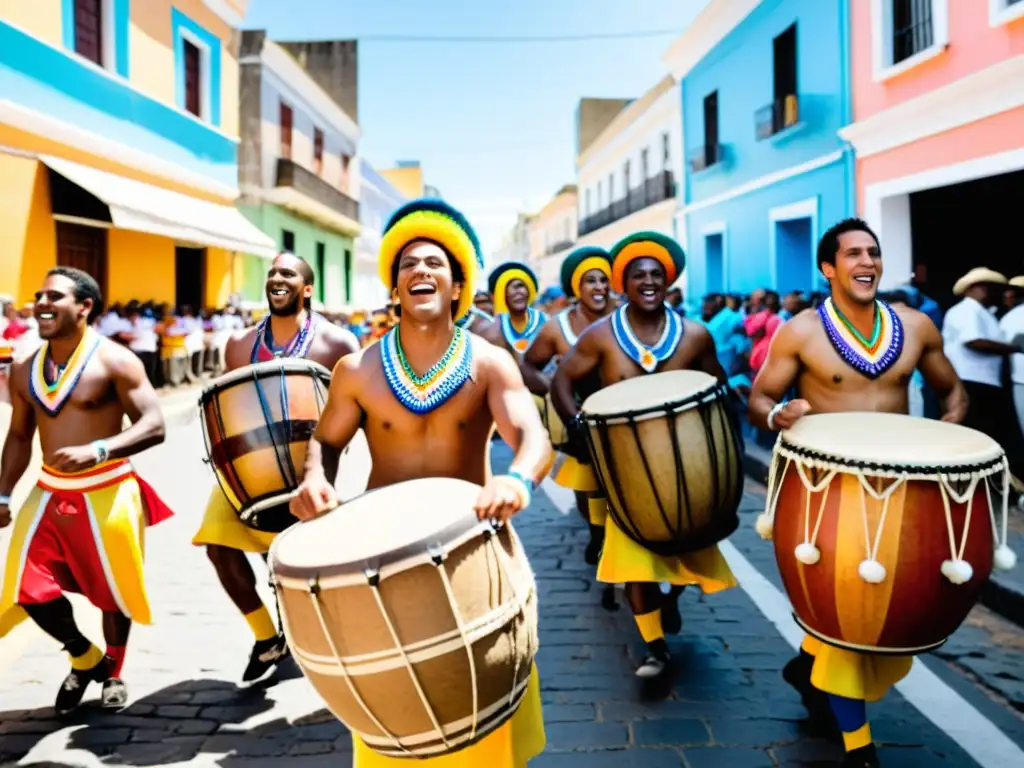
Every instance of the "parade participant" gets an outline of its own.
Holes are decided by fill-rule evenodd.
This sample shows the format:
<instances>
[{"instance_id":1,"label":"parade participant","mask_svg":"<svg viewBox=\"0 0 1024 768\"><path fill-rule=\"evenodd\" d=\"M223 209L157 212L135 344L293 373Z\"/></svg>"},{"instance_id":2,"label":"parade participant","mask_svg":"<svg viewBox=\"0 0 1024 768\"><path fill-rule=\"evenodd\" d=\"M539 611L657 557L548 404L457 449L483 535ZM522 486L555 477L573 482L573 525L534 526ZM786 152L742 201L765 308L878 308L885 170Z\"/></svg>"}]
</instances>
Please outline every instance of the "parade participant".
<instances>
[{"instance_id":1,"label":"parade participant","mask_svg":"<svg viewBox=\"0 0 1024 768\"><path fill-rule=\"evenodd\" d=\"M774 431L788 429L807 412L866 411L908 413L908 385L915 369L920 369L931 386L945 399L944 422L961 423L968 406L967 394L943 351L942 337L928 316L905 306L892 308L875 299L882 274L882 252L876 236L862 220L850 218L830 228L819 241L817 265L830 284L831 297L815 310L805 310L781 327L774 338L764 366L755 381L749 404L750 421L757 427ZM842 732L847 754L845 766L876 766L877 761L866 713L866 701L877 701L910 671L912 658L860 654L826 645L807 635L798 656L787 664L782 677L799 691L812 716L831 709ZM799 398L785 403L785 395L795 386Z\"/></svg>"},{"instance_id":2,"label":"parade participant","mask_svg":"<svg viewBox=\"0 0 1024 768\"><path fill-rule=\"evenodd\" d=\"M373 463L367 490L410 480L433 477L459 478L483 486L476 507L478 517L507 519L528 505L534 485L542 479L551 451L540 418L511 355L456 325L472 305L472 284L483 263L476 234L461 213L440 200L422 199L409 202L394 213L383 234L379 264L381 280L399 296L402 321L378 344L342 360L336 368L325 409L315 435L320 444L341 451L362 427ZM424 761L439 768L491 766L497 768L521 766L544 749L544 733L536 669L523 702L509 722L470 748ZM293 515L306 520L336 507L338 499L318 461L319 445L311 445L305 479L292 504ZM484 458L488 439L494 425L516 453L507 474L492 476ZM354 768L373 768L406 765L408 761L377 755L354 736Z\"/></svg>"},{"instance_id":3,"label":"parade participant","mask_svg":"<svg viewBox=\"0 0 1024 768\"><path fill-rule=\"evenodd\" d=\"M71 670L58 691L54 707L61 717L77 708L91 682L102 683L101 707L116 710L127 704L127 690L121 675L131 623L151 624L152 617L143 574L144 529L173 515L146 482L137 477L128 458L164 441L165 426L158 399L140 360L130 350L103 337L90 326L102 309L101 291L95 279L80 270L60 266L49 271L36 299L34 311L43 345L29 358L14 363L11 376L12 413L0 473L0 529L10 524L10 494L30 464L34 434L38 428L43 457L42 474L16 517L0 589L0 638L28 616L70 655ZM66 592L80 593L102 611L105 652L92 643L78 628ZM133 424L121 431L126 414Z\"/></svg>"},{"instance_id":4,"label":"parade participant","mask_svg":"<svg viewBox=\"0 0 1024 768\"><path fill-rule=\"evenodd\" d=\"M685 262L683 251L676 241L660 233L642 232L624 238L611 251L613 289L627 296L627 303L586 330L559 365L551 384L553 403L577 441L585 440L584 427L573 391L574 386L596 372L603 386L650 373L686 369L703 370L723 382L727 381L716 354L715 345L707 329L670 309L665 301L667 288L682 272ZM677 557L663 557L650 552L626 536L609 515L597 576L599 581L612 584L625 583L627 598L649 652L635 673L640 677L655 677L664 672L670 659L664 632L678 633L682 623L676 600L686 585L699 585L706 595L736 586L736 582L717 546ZM658 582L668 582L673 586L667 597L661 594Z\"/></svg>"},{"instance_id":5,"label":"parade participant","mask_svg":"<svg viewBox=\"0 0 1024 768\"><path fill-rule=\"evenodd\" d=\"M575 306L562 310L555 318L555 322L546 323L539 332L535 341L526 352L525 362L541 373L554 359L556 363L577 343L580 333L610 312L609 287L611 264L608 252L596 246L583 246L568 253L561 266L561 284L565 295L577 298ZM589 522L590 540L584 557L588 563L596 566L604 534L604 519L607 514L607 501L592 494L598 489L597 480L590 466L589 450L580 455L567 457L555 477L555 482L575 491L577 507ZM580 382L575 388L574 395L578 404L582 404L586 397L600 388L600 378L596 373L587 380ZM605 603L610 601L611 586L605 592Z\"/></svg>"},{"instance_id":6,"label":"parade participant","mask_svg":"<svg viewBox=\"0 0 1024 768\"><path fill-rule=\"evenodd\" d=\"M358 342L350 332L329 322L310 309L315 277L309 263L293 254L283 252L274 259L264 284L270 311L258 325L232 337L225 346L225 369L230 371L279 358L304 358L332 369L340 358L359 349ZM286 640L256 590L256 577L245 553L266 555L277 534L254 530L243 523L219 486L215 485L210 495L202 523L192 542L195 546L204 546L224 589L244 617L256 639L242 681L250 683L267 675L287 653ZM327 476L335 478L340 455L328 449L323 452Z\"/></svg>"},{"instance_id":7,"label":"parade participant","mask_svg":"<svg viewBox=\"0 0 1024 768\"><path fill-rule=\"evenodd\" d=\"M495 338L497 331L497 326L494 317L474 305L470 307L466 315L456 323L459 327L485 337Z\"/></svg>"}]
</instances>

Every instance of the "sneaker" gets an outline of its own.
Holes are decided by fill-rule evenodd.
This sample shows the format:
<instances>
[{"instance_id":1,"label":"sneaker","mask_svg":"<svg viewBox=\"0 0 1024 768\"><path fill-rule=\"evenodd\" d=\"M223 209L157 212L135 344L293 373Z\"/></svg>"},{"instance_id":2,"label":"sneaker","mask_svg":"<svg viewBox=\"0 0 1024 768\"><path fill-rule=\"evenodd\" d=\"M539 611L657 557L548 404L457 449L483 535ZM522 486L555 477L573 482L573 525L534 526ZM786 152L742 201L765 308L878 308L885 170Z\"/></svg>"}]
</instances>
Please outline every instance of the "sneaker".
<instances>
[{"instance_id":1,"label":"sneaker","mask_svg":"<svg viewBox=\"0 0 1024 768\"><path fill-rule=\"evenodd\" d=\"M96 666L88 670L80 670L72 669L62 683L57 695L54 706L57 715L62 717L68 715L80 705L88 685L92 682L102 682L108 679L115 663L113 659L105 656Z\"/></svg>"},{"instance_id":2,"label":"sneaker","mask_svg":"<svg viewBox=\"0 0 1024 768\"><path fill-rule=\"evenodd\" d=\"M128 697L126 686L122 679L116 677L112 677L103 682L101 697L101 708L108 710L118 710L122 709L127 705Z\"/></svg>"},{"instance_id":3,"label":"sneaker","mask_svg":"<svg viewBox=\"0 0 1024 768\"><path fill-rule=\"evenodd\" d=\"M680 633L682 629L683 621L679 610L678 599L686 587L673 585L668 593L664 597L661 617L663 630L668 634L676 635Z\"/></svg>"},{"instance_id":4,"label":"sneaker","mask_svg":"<svg viewBox=\"0 0 1024 768\"><path fill-rule=\"evenodd\" d=\"M254 645L249 662L242 679L245 683L254 682L262 678L274 669L279 661L286 656L288 652L286 640L282 634L263 641L257 641Z\"/></svg>"},{"instance_id":5,"label":"sneaker","mask_svg":"<svg viewBox=\"0 0 1024 768\"><path fill-rule=\"evenodd\" d=\"M874 744L870 744L846 753L840 765L840 768L880 768L880 764Z\"/></svg>"},{"instance_id":6,"label":"sneaker","mask_svg":"<svg viewBox=\"0 0 1024 768\"><path fill-rule=\"evenodd\" d=\"M671 657L666 645L662 641L657 643L653 643L649 646L647 655L635 673L637 677L648 679L657 677L664 673L667 668L670 661Z\"/></svg>"}]
</instances>

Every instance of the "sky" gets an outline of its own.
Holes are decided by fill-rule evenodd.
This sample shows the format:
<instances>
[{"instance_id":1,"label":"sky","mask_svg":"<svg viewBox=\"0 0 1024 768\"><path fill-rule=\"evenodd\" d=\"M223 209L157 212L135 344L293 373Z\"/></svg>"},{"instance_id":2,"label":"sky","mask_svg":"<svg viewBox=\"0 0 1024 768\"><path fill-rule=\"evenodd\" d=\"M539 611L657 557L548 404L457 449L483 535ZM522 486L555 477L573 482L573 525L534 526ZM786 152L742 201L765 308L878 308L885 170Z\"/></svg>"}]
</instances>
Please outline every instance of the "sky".
<instances>
[{"instance_id":1,"label":"sky","mask_svg":"<svg viewBox=\"0 0 1024 768\"><path fill-rule=\"evenodd\" d=\"M402 160L420 160L426 180L472 221L489 253L494 251L520 211L535 212L564 184L575 182L575 110L582 97L637 98L667 74L661 57L702 8L707 0L366 0L252 0L244 27L267 30L272 40L360 39L379 35L425 37L536 37L602 35L671 30L658 36L561 42L446 42L361 40L358 49L360 154L377 168L387 168Z\"/></svg>"}]
</instances>

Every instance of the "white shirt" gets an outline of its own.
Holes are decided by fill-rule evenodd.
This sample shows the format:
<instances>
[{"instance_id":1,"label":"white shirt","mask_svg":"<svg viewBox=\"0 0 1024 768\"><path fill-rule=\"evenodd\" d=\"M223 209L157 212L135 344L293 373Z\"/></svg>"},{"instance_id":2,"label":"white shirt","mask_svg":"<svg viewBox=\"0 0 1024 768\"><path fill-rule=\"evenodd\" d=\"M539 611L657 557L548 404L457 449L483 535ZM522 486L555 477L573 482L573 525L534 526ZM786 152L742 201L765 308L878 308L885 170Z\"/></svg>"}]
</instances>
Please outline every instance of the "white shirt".
<instances>
[{"instance_id":1,"label":"white shirt","mask_svg":"<svg viewBox=\"0 0 1024 768\"><path fill-rule=\"evenodd\" d=\"M130 321L125 321L129 324L128 332L134 335L129 345L132 350L136 352L156 352L158 345L158 337L155 331L156 320L154 319L141 316L136 319L134 326L131 325Z\"/></svg>"},{"instance_id":2,"label":"white shirt","mask_svg":"<svg viewBox=\"0 0 1024 768\"><path fill-rule=\"evenodd\" d=\"M998 355L984 354L969 349L965 344L978 340L1005 341L999 322L981 303L970 297L966 297L948 311L945 317L942 330L945 354L962 380L999 387L1001 386L1001 375L1002 357Z\"/></svg>"},{"instance_id":3,"label":"white shirt","mask_svg":"<svg viewBox=\"0 0 1024 768\"><path fill-rule=\"evenodd\" d=\"M1024 334L1024 304L1019 304L1002 318L999 324L1004 336L1005 343L1013 344L1016 337ZM1011 378L1014 384L1024 384L1024 354L1016 353L1011 356Z\"/></svg>"}]
</instances>

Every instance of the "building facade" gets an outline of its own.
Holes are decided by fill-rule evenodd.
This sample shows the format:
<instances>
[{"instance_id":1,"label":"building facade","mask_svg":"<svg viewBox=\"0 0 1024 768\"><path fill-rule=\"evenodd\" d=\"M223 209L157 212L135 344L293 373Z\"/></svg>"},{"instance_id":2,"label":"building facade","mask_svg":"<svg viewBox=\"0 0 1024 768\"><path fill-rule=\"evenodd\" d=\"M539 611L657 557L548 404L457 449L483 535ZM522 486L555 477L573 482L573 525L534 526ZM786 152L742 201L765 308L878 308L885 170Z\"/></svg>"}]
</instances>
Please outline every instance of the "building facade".
<instances>
[{"instance_id":1,"label":"building facade","mask_svg":"<svg viewBox=\"0 0 1024 768\"><path fill-rule=\"evenodd\" d=\"M1024 192L1024 3L1020 0L923 0L911 4L882 0L853 0L851 9L853 109L855 121L841 132L856 148L858 209L876 230L882 242L885 286L905 282L912 275L941 304L950 305L952 284L973 266L985 265L1011 276L1024 272L1019 249L1008 244L1018 241L1015 218L1006 213L1006 201L1020 201Z\"/></svg>"},{"instance_id":2,"label":"building facade","mask_svg":"<svg viewBox=\"0 0 1024 768\"><path fill-rule=\"evenodd\" d=\"M505 262L512 261L527 262L530 257L531 244L530 235L532 221L535 214L517 213L516 222L503 237L500 245L486 262L486 272ZM480 289L484 288L481 284Z\"/></svg>"},{"instance_id":3,"label":"building facade","mask_svg":"<svg viewBox=\"0 0 1024 768\"><path fill-rule=\"evenodd\" d=\"M529 254L527 260L537 275L542 292L547 287L560 285L560 271L562 261L574 246L577 239L578 216L577 207L577 189L575 185L564 185L540 211L532 217L528 225Z\"/></svg>"},{"instance_id":4,"label":"building facade","mask_svg":"<svg viewBox=\"0 0 1024 768\"><path fill-rule=\"evenodd\" d=\"M666 77L636 100L583 100L577 112L577 195L579 244L609 248L624 236L640 230L651 230L674 236L675 193L682 171L682 134L680 101L676 84L671 77Z\"/></svg>"},{"instance_id":5,"label":"building facade","mask_svg":"<svg viewBox=\"0 0 1024 768\"><path fill-rule=\"evenodd\" d=\"M49 268L61 264L85 269L97 278L108 302L153 301L194 308L222 306L243 285L246 255L272 256L275 245L232 206L237 197L238 61L233 40L247 8L246 0L50 0L32 3L0 0L0 229L0 290L21 302L30 300Z\"/></svg>"},{"instance_id":6,"label":"building facade","mask_svg":"<svg viewBox=\"0 0 1024 768\"><path fill-rule=\"evenodd\" d=\"M392 213L409 199L368 164L365 160L360 160L360 210L361 232L355 243L355 273L353 279L354 292L349 302L356 308L369 310L385 306L389 299L389 292L381 282L378 270L378 257L383 229Z\"/></svg>"},{"instance_id":7,"label":"building facade","mask_svg":"<svg viewBox=\"0 0 1024 768\"><path fill-rule=\"evenodd\" d=\"M822 230L853 212L853 153L836 132L850 122L848 63L848 0L712 0L666 54L665 63L680 82L687 167L686 183L681 189L678 227L688 245L688 302L695 305L706 292L748 292L758 288L810 291L825 285L816 265L816 244Z\"/></svg>"},{"instance_id":8,"label":"building facade","mask_svg":"<svg viewBox=\"0 0 1024 768\"><path fill-rule=\"evenodd\" d=\"M356 57L355 41L280 43L269 40L264 31L248 30L242 33L241 52L240 104L242 131L239 166L240 209L248 219L274 240L278 248L304 258L315 271L314 307L335 311L343 308L353 296L354 240L360 231L357 149L360 131L354 117L341 106L346 102L352 110L356 102L354 73ZM262 268L254 264L249 272L247 296L262 295Z\"/></svg>"}]
</instances>

